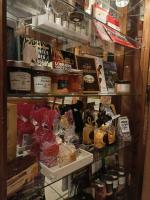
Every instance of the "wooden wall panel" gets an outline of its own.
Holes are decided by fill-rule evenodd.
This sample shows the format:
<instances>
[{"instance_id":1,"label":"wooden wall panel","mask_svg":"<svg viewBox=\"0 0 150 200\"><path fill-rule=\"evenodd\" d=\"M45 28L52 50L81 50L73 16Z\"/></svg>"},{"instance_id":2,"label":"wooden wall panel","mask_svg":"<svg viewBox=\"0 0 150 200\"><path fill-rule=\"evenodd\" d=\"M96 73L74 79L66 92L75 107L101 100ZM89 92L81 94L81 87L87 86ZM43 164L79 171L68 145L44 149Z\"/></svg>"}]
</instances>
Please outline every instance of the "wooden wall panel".
<instances>
[{"instance_id":1,"label":"wooden wall panel","mask_svg":"<svg viewBox=\"0 0 150 200\"><path fill-rule=\"evenodd\" d=\"M150 146L150 142L147 136L148 131L147 130L147 121L148 117L147 112L147 104L146 106L147 100L147 85L148 77L149 63L150 43L150 39L149 35L150 31L150 1L146 0L145 3L146 3L145 8L146 6L144 21L142 48L133 52L130 58L126 57L125 60L125 65L130 65L130 72L132 84L134 90L137 95L133 97L130 103L126 101L126 105L130 105L129 107L123 108L124 112L131 113L131 126L134 139L133 146L134 146L133 151L132 175L133 179L132 192L133 196L130 198L136 200L141 200L142 186L143 183L143 191L144 197L142 194L142 200L149 200L150 192L149 187L150 189L150 173L148 164L148 160L150 156L146 153L145 167L144 164L145 150L146 146ZM143 177L143 169L144 171L144 180ZM146 166L147 162L147 168ZM144 192L147 191L147 195L146 192Z\"/></svg>"},{"instance_id":2,"label":"wooden wall panel","mask_svg":"<svg viewBox=\"0 0 150 200\"><path fill-rule=\"evenodd\" d=\"M146 93L147 91L148 78L149 66L150 47L150 36L149 38L150 30L150 2L149 0L145 0L144 24L143 31L143 49L141 55L141 67L143 70L143 81L144 79L143 86L143 93ZM149 200L150 198L150 168L149 164L150 156L150 127L148 123L150 119L150 115L149 111L150 105L150 100L148 95L148 101L145 103L147 103L145 107L145 114L147 117L147 121L146 119L144 128L145 127L142 138L142 142L144 146L146 146L145 158L144 169L143 181L142 194L142 200ZM143 101L145 100L146 102L146 98L144 99L143 97ZM147 92L150 93L150 91Z\"/></svg>"},{"instance_id":3,"label":"wooden wall panel","mask_svg":"<svg viewBox=\"0 0 150 200\"><path fill-rule=\"evenodd\" d=\"M0 0L0 198L1 200L5 200L6 198L6 176L7 170L6 166L7 152L7 134L6 127L7 129L6 110L6 87L5 83L6 67L5 62L6 50L5 52L6 46L6 42L5 44L6 38L5 30L6 32L6 1L4 0Z\"/></svg>"},{"instance_id":4,"label":"wooden wall panel","mask_svg":"<svg viewBox=\"0 0 150 200\"><path fill-rule=\"evenodd\" d=\"M130 120L131 130L133 137L133 144L132 153L133 157L132 168L132 194L131 199L137 200L141 200L142 184L143 180L144 159L145 151L145 144L147 138L147 128L146 130L147 120L146 122L147 117L145 114L146 99L147 79L148 70L149 66L149 59L150 39L149 35L150 31L150 5L150 1L146 0L146 7L147 9L145 13L143 41L144 48L140 50L133 50L126 49L127 52L130 51L129 55L125 55L124 59L120 57L118 60L121 67L119 71L121 78L131 80L132 84L133 93L135 93L138 95L131 97L122 97L121 102L121 114L128 116ZM137 31L136 20L134 20L134 24L131 37L134 37L134 35L137 35ZM147 163L147 174L145 170L145 176L143 185L144 187L148 172L150 173L150 170L148 170L148 159L146 159ZM150 174L147 180L147 192L150 192L149 187L150 189ZM147 199L145 195L143 200L149 200L150 193ZM147 146L150 146L150 140L149 143ZM121 51L123 52L123 48Z\"/></svg>"}]
</instances>

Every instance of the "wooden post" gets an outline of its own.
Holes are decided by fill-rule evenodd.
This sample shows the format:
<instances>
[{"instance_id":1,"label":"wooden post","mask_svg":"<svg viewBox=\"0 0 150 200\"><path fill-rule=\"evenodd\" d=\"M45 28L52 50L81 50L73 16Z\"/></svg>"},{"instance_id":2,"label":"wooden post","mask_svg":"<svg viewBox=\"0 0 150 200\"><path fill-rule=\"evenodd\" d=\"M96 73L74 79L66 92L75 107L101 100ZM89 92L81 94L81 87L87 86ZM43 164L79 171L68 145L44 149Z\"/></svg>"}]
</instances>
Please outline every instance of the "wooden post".
<instances>
[{"instance_id":1,"label":"wooden post","mask_svg":"<svg viewBox=\"0 0 150 200\"><path fill-rule=\"evenodd\" d=\"M1 200L5 200L7 199L6 194L6 184L7 168L7 164L6 166L7 160L7 123L6 114L7 110L6 107L7 103L6 92L6 83L5 85L6 77L6 34L6 1L4 0L0 0L0 198Z\"/></svg>"},{"instance_id":2,"label":"wooden post","mask_svg":"<svg viewBox=\"0 0 150 200\"><path fill-rule=\"evenodd\" d=\"M144 107L146 100L146 96L148 80L149 63L150 49L150 39L149 35L150 31L150 2L149 0L145 0L145 8L144 17L143 36L143 48L141 52L141 67L143 79L143 102L141 102ZM143 179L142 196L142 200L149 200L150 194L150 169L149 165L150 155L150 125L146 126L146 121L145 124L145 128L143 132L142 141L143 145L146 146L145 158L144 169ZM149 110L150 102L149 98L146 105L143 109L144 111L144 108L148 110ZM148 113L147 115L147 119L149 122L150 117L150 113ZM150 91L148 91L149 92L150 94Z\"/></svg>"}]
</instances>

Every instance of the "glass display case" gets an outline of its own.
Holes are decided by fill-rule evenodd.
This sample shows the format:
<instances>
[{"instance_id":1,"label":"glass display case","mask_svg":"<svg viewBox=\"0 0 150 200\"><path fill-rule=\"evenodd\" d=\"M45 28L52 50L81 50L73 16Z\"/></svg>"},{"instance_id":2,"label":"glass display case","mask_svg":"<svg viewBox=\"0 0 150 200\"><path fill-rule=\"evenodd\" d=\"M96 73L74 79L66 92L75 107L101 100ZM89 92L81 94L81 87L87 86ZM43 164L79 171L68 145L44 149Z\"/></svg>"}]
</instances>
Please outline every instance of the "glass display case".
<instances>
[{"instance_id":1,"label":"glass display case","mask_svg":"<svg viewBox=\"0 0 150 200\"><path fill-rule=\"evenodd\" d=\"M135 149L137 150L139 144L137 140L140 135L135 127L138 119L135 115L133 108L136 104L143 94L141 89L136 87L138 75L133 76L135 68L137 56L142 47L139 36L136 31L141 20L137 19L135 25L132 20L134 10L138 12L141 5L136 4L135 9L131 1L127 7L119 8L119 1L103 1L45 0L17 1L7 0L6 17L6 30L5 41L7 41L7 48L5 80L7 86L5 90L5 113L7 124L7 157L5 161L7 168L7 193L3 199L15 200L20 199L24 200L49 198L47 192L53 190L57 195L51 196L51 200L60 199L78 199L82 198L97 199L127 200L137 194L136 178L134 177L138 170L135 165ZM132 33L132 24L134 24L134 30ZM135 57L131 63L131 56ZM143 84L141 80L139 87Z\"/></svg>"}]
</instances>

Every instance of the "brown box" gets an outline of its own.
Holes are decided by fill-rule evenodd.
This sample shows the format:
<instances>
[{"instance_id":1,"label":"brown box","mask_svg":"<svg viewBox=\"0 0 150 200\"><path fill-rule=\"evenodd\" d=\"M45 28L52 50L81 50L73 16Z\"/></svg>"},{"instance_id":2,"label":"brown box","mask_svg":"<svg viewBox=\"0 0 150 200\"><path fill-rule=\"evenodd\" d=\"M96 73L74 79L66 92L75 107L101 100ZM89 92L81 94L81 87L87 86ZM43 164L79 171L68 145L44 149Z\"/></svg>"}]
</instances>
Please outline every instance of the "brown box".
<instances>
[{"instance_id":1,"label":"brown box","mask_svg":"<svg viewBox=\"0 0 150 200\"><path fill-rule=\"evenodd\" d=\"M16 158L16 153L17 137L17 106L16 104L12 104L8 103L7 106L7 160L10 161Z\"/></svg>"}]
</instances>

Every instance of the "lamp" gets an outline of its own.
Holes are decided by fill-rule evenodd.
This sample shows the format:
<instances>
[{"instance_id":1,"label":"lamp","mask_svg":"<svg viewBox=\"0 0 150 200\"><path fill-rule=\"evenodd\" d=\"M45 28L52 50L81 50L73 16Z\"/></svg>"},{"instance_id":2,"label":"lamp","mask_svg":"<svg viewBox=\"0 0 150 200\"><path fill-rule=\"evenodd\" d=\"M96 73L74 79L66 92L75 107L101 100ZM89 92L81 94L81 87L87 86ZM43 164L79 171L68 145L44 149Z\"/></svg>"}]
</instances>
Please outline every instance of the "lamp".
<instances>
[{"instance_id":1,"label":"lamp","mask_svg":"<svg viewBox=\"0 0 150 200\"><path fill-rule=\"evenodd\" d=\"M126 7L128 5L129 1L130 0L116 0L116 2L115 2L117 7L121 7L119 8Z\"/></svg>"}]
</instances>

